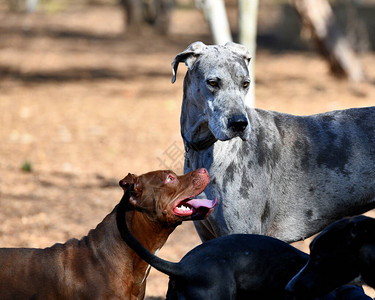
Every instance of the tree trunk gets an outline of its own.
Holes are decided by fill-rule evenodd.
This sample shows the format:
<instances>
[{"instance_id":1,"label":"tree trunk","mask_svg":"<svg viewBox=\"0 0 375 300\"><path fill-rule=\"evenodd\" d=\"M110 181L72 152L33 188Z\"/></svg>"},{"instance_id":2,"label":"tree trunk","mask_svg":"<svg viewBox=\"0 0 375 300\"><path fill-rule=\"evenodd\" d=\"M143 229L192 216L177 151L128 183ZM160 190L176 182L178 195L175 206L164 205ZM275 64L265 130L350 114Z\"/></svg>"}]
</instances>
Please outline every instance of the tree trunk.
<instances>
[{"instance_id":1,"label":"tree trunk","mask_svg":"<svg viewBox=\"0 0 375 300\"><path fill-rule=\"evenodd\" d=\"M239 42L244 45L248 48L251 56L251 59L249 67L251 82L250 88L246 102L250 107L254 107L255 101L255 66L256 46L258 11L258 0L238 0L239 26Z\"/></svg>"},{"instance_id":2,"label":"tree trunk","mask_svg":"<svg viewBox=\"0 0 375 300\"><path fill-rule=\"evenodd\" d=\"M125 15L126 27L127 31L131 32L140 33L144 25L148 25L153 27L158 32L165 35L168 33L172 10L175 4L175 0L120 0L120 4L121 4L124 10Z\"/></svg>"},{"instance_id":3,"label":"tree trunk","mask_svg":"<svg viewBox=\"0 0 375 300\"><path fill-rule=\"evenodd\" d=\"M202 9L205 17L208 23L215 44L224 44L227 42L233 41L232 40L229 23L227 17L225 6L223 0L196 0L196 6Z\"/></svg>"},{"instance_id":4,"label":"tree trunk","mask_svg":"<svg viewBox=\"0 0 375 300\"><path fill-rule=\"evenodd\" d=\"M321 54L328 60L332 73L338 77L347 77L349 80L357 82L364 81L366 78L361 63L337 24L332 10L327 0L292 0L305 26L309 29L314 40Z\"/></svg>"},{"instance_id":5,"label":"tree trunk","mask_svg":"<svg viewBox=\"0 0 375 300\"><path fill-rule=\"evenodd\" d=\"M140 32L142 24L143 24L143 18L142 1L136 0L120 0L120 4L121 4L124 10L124 12L126 16L125 20L126 22L126 30L132 32Z\"/></svg>"}]
</instances>

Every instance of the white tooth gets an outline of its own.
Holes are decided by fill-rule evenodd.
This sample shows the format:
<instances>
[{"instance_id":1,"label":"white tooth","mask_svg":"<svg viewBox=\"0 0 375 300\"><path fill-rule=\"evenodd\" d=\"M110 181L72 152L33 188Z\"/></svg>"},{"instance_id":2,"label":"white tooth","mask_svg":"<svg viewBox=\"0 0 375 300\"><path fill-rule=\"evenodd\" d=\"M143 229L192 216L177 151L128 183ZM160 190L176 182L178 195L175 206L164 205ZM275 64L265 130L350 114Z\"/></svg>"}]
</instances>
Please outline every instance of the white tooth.
<instances>
[{"instance_id":1,"label":"white tooth","mask_svg":"<svg viewBox=\"0 0 375 300\"><path fill-rule=\"evenodd\" d=\"M178 208L181 210L186 211L190 211L191 209L189 207L182 205Z\"/></svg>"}]
</instances>

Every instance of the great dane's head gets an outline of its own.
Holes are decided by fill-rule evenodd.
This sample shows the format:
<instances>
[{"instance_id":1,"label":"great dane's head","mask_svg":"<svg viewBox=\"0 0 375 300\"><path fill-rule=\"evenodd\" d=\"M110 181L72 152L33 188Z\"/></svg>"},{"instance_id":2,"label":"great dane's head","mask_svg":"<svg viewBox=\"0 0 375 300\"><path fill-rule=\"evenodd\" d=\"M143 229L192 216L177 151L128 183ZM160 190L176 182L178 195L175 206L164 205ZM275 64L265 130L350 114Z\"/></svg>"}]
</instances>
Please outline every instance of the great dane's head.
<instances>
[{"instance_id":1,"label":"great dane's head","mask_svg":"<svg viewBox=\"0 0 375 300\"><path fill-rule=\"evenodd\" d=\"M184 83L184 99L183 108L181 119L184 135L196 140L205 135L203 131L208 129L216 139L224 141L238 136L244 140L248 139L250 132L250 126L245 104L245 97L249 90L250 82L248 67L250 59L249 53L246 47L233 43L228 43L224 45L216 45L208 46L201 42L195 42L187 47L184 51L177 55L172 63L173 74L172 83L175 82L178 65L180 62L184 62L188 69Z\"/></svg>"}]
</instances>

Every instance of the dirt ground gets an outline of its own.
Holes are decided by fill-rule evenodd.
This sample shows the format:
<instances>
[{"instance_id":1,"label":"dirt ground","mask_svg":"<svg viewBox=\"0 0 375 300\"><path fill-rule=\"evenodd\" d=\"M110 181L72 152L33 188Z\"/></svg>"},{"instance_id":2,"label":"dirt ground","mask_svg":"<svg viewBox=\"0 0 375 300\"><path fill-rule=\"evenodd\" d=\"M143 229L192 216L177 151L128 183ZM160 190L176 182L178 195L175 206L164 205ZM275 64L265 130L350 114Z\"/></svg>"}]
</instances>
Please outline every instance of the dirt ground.
<instances>
[{"instance_id":1,"label":"dirt ground","mask_svg":"<svg viewBox=\"0 0 375 300\"><path fill-rule=\"evenodd\" d=\"M176 54L195 40L212 43L201 13L189 10L177 10L173 15L170 37L161 37L146 33L133 36L123 34L122 13L117 7L108 6L92 7L29 15L10 13L0 6L0 236L0 247L45 247L72 237L81 237L103 219L119 201L122 193L116 182L129 172L140 174L153 169L170 168L182 174L183 149L179 131L179 118L182 95L182 81L186 68L181 65L176 84L172 85L170 64ZM314 53L300 52L274 52L259 49L256 59L256 107L303 115L338 109L374 105L375 88L373 84L350 85L344 81L338 81L329 75L324 61ZM174 232L160 253L163 258L175 261L200 242L191 223L185 223ZM164 297L167 286L167 277L153 270L148 280L147 297ZM375 55L371 54L361 58L371 79L375 78ZM299 248L307 249L308 241L297 244ZM22 167L32 167L32 172L21 171Z\"/></svg>"}]
</instances>

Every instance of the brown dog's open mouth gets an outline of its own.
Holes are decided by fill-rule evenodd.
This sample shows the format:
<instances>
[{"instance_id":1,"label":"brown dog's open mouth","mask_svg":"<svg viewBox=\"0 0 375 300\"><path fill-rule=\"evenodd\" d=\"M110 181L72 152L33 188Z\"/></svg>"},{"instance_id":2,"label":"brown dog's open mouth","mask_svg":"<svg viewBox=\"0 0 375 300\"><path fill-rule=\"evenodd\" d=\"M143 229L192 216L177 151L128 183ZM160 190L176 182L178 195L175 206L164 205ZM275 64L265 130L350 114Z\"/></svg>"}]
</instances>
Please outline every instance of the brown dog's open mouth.
<instances>
[{"instance_id":1,"label":"brown dog's open mouth","mask_svg":"<svg viewBox=\"0 0 375 300\"><path fill-rule=\"evenodd\" d=\"M191 216L195 218L199 218L200 217L204 218L207 214L211 212L212 208L216 205L217 201L217 199L213 200L203 199L193 199L189 198L180 201L176 204L172 210L175 215L180 216Z\"/></svg>"}]
</instances>

